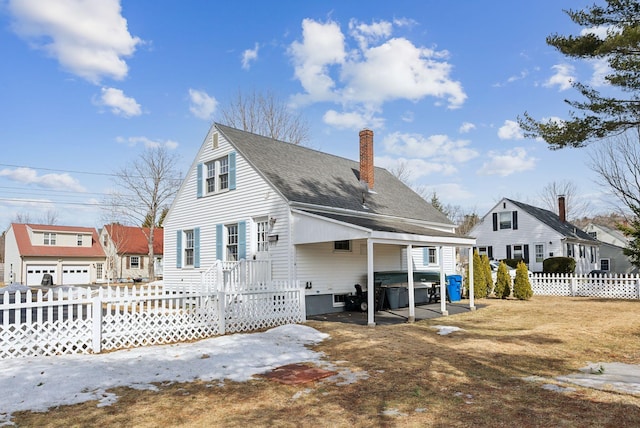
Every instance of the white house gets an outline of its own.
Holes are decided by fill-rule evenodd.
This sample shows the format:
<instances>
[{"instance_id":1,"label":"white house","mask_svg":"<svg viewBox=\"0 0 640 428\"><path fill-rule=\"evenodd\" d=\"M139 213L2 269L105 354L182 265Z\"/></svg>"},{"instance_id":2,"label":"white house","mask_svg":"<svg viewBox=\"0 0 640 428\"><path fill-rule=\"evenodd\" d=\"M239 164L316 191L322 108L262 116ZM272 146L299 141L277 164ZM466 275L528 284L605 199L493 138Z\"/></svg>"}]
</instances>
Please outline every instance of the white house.
<instances>
[{"instance_id":1,"label":"white house","mask_svg":"<svg viewBox=\"0 0 640 428\"><path fill-rule=\"evenodd\" d=\"M208 133L193 162L164 222L164 287L199 283L202 274L217 261L264 260L270 261L272 280L298 280L305 289L307 315L344 310L345 295L354 292L354 284L362 284L364 289L374 290L375 272L415 269L412 262L408 267L406 254L416 254L415 248L431 248L435 255L428 267L444 275L455 273L454 247L471 250L476 240L455 235L455 226L440 212L386 170L373 166L373 131L360 131L360 162L260 136L215 123ZM373 304L369 304L369 322L373 323ZM371 303L375 293L368 293Z\"/></svg>"},{"instance_id":2,"label":"white house","mask_svg":"<svg viewBox=\"0 0 640 428\"><path fill-rule=\"evenodd\" d=\"M476 237L478 253L487 255L491 259L523 259L532 272L543 272L543 260L552 257L573 257L576 261L576 273L586 273L598 268L598 241L587 233L566 221L565 197L561 196L558 201L559 214L547 210L505 198L493 207L470 232L470 235Z\"/></svg>"},{"instance_id":3,"label":"white house","mask_svg":"<svg viewBox=\"0 0 640 428\"><path fill-rule=\"evenodd\" d=\"M12 223L6 233L5 242L5 283L14 282L29 286L41 285L44 274L50 274L54 285L88 284L96 282L102 275L105 259L105 254L98 240L96 228L67 226Z\"/></svg>"},{"instance_id":4,"label":"white house","mask_svg":"<svg viewBox=\"0 0 640 428\"><path fill-rule=\"evenodd\" d=\"M611 273L622 274L638 274L638 268L631 263L628 257L624 255L623 250L629 243L629 239L619 230L603 225L593 223L589 223L584 230L591 236L600 242L599 256L599 265L597 269Z\"/></svg>"}]
</instances>

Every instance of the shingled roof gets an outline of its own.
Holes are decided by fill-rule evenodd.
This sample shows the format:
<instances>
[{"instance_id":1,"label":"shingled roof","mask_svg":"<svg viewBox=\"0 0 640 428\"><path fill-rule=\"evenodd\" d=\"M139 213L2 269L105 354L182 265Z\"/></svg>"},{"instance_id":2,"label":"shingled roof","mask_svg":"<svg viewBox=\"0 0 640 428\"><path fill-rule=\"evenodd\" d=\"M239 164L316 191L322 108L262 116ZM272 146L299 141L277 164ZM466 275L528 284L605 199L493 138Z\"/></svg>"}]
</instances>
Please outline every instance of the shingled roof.
<instances>
[{"instance_id":1,"label":"shingled roof","mask_svg":"<svg viewBox=\"0 0 640 428\"><path fill-rule=\"evenodd\" d=\"M359 162L300 146L287 143L222 125L217 123L215 126L248 162L291 203L309 204L317 206L347 210L357 212L411 219L433 223L451 225L451 221L447 217L385 169L379 167L375 167L375 185L372 192L363 191L363 187L360 181ZM358 140L354 138L353 145L359 144Z\"/></svg>"},{"instance_id":2,"label":"shingled roof","mask_svg":"<svg viewBox=\"0 0 640 428\"><path fill-rule=\"evenodd\" d=\"M13 223L11 226L13 230L20 255L22 256L57 257L105 257L105 254L98 240L96 228L84 227L66 226ZM30 238L31 231L40 231L58 233L70 233L91 234L92 238L92 246L87 246L33 245Z\"/></svg>"},{"instance_id":3,"label":"shingled roof","mask_svg":"<svg viewBox=\"0 0 640 428\"><path fill-rule=\"evenodd\" d=\"M147 237L149 233L149 228L144 228L132 226L126 226L114 223L104 226L111 238L117 246L119 254L140 255L145 255L149 254L148 243ZM154 233L154 255L163 255L163 242L164 234L162 228L155 228Z\"/></svg>"},{"instance_id":4,"label":"shingled roof","mask_svg":"<svg viewBox=\"0 0 640 428\"><path fill-rule=\"evenodd\" d=\"M587 233L568 222L563 222L557 214L551 211L506 198L505 199L517 206L554 230L564 236L575 239L590 241L598 241Z\"/></svg>"}]
</instances>

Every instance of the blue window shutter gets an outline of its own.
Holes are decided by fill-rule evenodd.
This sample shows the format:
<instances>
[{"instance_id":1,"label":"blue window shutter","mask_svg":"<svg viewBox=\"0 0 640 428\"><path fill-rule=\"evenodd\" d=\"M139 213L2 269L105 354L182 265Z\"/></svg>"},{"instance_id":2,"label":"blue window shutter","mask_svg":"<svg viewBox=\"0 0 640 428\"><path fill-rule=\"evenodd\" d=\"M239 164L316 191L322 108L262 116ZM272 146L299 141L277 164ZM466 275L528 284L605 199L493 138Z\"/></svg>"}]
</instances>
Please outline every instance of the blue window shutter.
<instances>
[{"instance_id":1,"label":"blue window shutter","mask_svg":"<svg viewBox=\"0 0 640 428\"><path fill-rule=\"evenodd\" d=\"M200 229L201 228L198 227L194 228L194 268L199 268L200 266Z\"/></svg>"},{"instance_id":2,"label":"blue window shutter","mask_svg":"<svg viewBox=\"0 0 640 428\"><path fill-rule=\"evenodd\" d=\"M236 152L232 152L228 155L229 177L229 190L235 190L236 188Z\"/></svg>"},{"instance_id":3,"label":"blue window shutter","mask_svg":"<svg viewBox=\"0 0 640 428\"><path fill-rule=\"evenodd\" d=\"M216 227L216 260L223 260L223 225L221 224L217 224Z\"/></svg>"},{"instance_id":4,"label":"blue window shutter","mask_svg":"<svg viewBox=\"0 0 640 428\"><path fill-rule=\"evenodd\" d=\"M429 248L425 247L424 249L423 247L423 265L428 265L429 263Z\"/></svg>"},{"instance_id":5,"label":"blue window shutter","mask_svg":"<svg viewBox=\"0 0 640 428\"><path fill-rule=\"evenodd\" d=\"M238 224L238 258L241 260L246 258L246 221L240 221Z\"/></svg>"},{"instance_id":6,"label":"blue window shutter","mask_svg":"<svg viewBox=\"0 0 640 428\"><path fill-rule=\"evenodd\" d=\"M176 249L176 267L181 269L182 265L182 230L177 230Z\"/></svg>"},{"instance_id":7,"label":"blue window shutter","mask_svg":"<svg viewBox=\"0 0 640 428\"><path fill-rule=\"evenodd\" d=\"M201 198L203 195L203 164L198 162L197 167L197 198Z\"/></svg>"}]
</instances>

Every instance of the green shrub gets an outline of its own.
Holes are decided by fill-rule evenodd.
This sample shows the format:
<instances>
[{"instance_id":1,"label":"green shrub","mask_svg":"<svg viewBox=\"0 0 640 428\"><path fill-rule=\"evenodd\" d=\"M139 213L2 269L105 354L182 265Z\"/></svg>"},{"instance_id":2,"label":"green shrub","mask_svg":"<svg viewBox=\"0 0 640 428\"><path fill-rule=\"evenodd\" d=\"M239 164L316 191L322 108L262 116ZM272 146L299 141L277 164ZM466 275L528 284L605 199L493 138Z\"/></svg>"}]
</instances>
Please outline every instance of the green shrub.
<instances>
[{"instance_id":1,"label":"green shrub","mask_svg":"<svg viewBox=\"0 0 640 428\"><path fill-rule=\"evenodd\" d=\"M481 255L481 263L484 274L485 281L484 286L486 288L486 292L485 296L490 296L493 291L494 286L493 281L492 275L491 268L488 257L485 255Z\"/></svg>"},{"instance_id":2,"label":"green shrub","mask_svg":"<svg viewBox=\"0 0 640 428\"><path fill-rule=\"evenodd\" d=\"M543 273L564 273L571 274L575 272L576 262L574 258L568 257L553 257L543 260Z\"/></svg>"},{"instance_id":3,"label":"green shrub","mask_svg":"<svg viewBox=\"0 0 640 428\"><path fill-rule=\"evenodd\" d=\"M486 297L486 283L485 272L482 266L481 259L477 251L474 251L473 258L473 271L474 293L474 298L482 298ZM469 290L469 286L467 283L467 290ZM467 274L467 279L469 276Z\"/></svg>"},{"instance_id":4,"label":"green shrub","mask_svg":"<svg viewBox=\"0 0 640 428\"><path fill-rule=\"evenodd\" d=\"M511 292L511 279L506 263L503 261L501 261L498 266L496 283L495 288L495 297L505 299L510 296Z\"/></svg>"},{"instance_id":5,"label":"green shrub","mask_svg":"<svg viewBox=\"0 0 640 428\"><path fill-rule=\"evenodd\" d=\"M529 279L527 266L524 262L520 262L516 269L516 274L514 284L514 297L521 300L529 300L533 295L532 288Z\"/></svg>"}]
</instances>

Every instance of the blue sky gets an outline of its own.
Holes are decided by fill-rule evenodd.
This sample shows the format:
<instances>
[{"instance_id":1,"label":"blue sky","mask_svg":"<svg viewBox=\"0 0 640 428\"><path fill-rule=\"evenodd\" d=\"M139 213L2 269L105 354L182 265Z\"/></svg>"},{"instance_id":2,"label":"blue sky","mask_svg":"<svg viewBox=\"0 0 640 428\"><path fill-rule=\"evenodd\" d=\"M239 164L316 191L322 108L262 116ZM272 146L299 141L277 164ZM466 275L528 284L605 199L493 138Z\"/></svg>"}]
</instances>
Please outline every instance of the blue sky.
<instances>
[{"instance_id":1,"label":"blue sky","mask_svg":"<svg viewBox=\"0 0 640 428\"><path fill-rule=\"evenodd\" d=\"M212 122L221 120L220 109L240 91L273 91L310 122L310 147L356 160L358 156L358 131L364 127L374 129L375 163L391 169L402 161L410 168L412 184L435 191L441 201L484 215L502 196L541 206L540 195L545 184L569 180L577 186L579 196L590 201L593 212L610 212L606 190L598 187L588 166L590 149L549 150L544 142L524 138L515 120L526 111L538 118L568 118L569 107L562 100L578 97L569 84L572 79L591 83L601 89L602 64L567 59L544 42L549 34L577 34L581 31L562 10L585 8L592 0L468 1L244 1L230 2L159 0L145 2L122 0L0 0L0 51L4 59L0 79L0 228L5 229L18 214L27 214L33 223L45 218L47 212L56 212L58 224L102 227L104 218L99 205L114 186L111 174L136 159L146 145L166 145L180 156L180 171L185 175Z\"/></svg>"}]
</instances>

